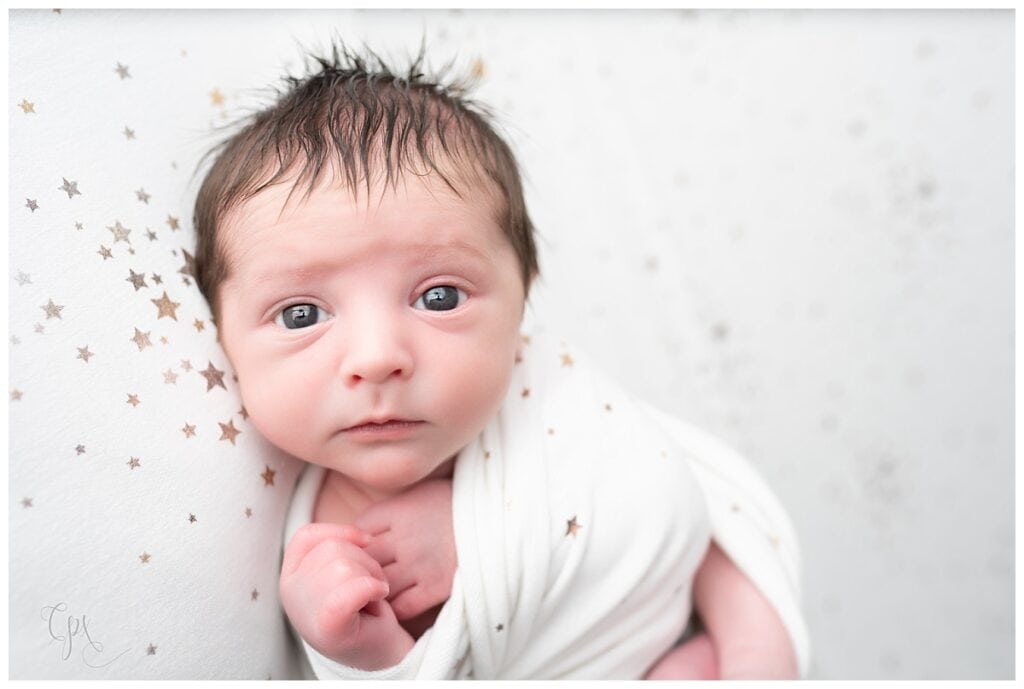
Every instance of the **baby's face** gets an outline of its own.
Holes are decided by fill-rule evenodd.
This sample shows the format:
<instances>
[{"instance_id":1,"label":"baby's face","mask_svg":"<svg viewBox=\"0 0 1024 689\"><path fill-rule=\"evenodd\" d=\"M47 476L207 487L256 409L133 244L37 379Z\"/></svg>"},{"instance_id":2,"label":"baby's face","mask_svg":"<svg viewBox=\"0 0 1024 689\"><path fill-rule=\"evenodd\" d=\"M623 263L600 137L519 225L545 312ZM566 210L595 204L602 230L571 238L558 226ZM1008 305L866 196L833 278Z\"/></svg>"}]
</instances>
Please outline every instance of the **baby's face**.
<instances>
[{"instance_id":1,"label":"baby's face","mask_svg":"<svg viewBox=\"0 0 1024 689\"><path fill-rule=\"evenodd\" d=\"M348 191L320 186L303 202L299 189L278 218L291 184L274 185L230 212L222 224L230 276L220 287L220 339L235 370L246 409L258 430L271 442L295 457L333 469L361 484L380 491L395 491L423 479L463 448L484 428L505 395L515 358L525 295L514 250L501 232L485 200L461 200L433 177L408 177L395 194L388 189L378 206L379 189L370 203L353 201Z\"/></svg>"}]
</instances>

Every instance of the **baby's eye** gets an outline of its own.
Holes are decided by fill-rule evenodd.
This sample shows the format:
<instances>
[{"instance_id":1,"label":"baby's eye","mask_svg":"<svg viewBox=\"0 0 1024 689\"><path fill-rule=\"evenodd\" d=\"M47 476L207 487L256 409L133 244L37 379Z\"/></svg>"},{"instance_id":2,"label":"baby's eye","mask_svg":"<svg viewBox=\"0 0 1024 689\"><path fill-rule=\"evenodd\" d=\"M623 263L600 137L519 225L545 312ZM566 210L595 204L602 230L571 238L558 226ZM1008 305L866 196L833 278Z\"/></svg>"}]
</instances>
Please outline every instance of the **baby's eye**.
<instances>
[{"instance_id":1,"label":"baby's eye","mask_svg":"<svg viewBox=\"0 0 1024 689\"><path fill-rule=\"evenodd\" d=\"M449 285L443 285L430 288L423 293L414 303L414 308L420 308L435 311L444 311L451 310L455 308L466 300L466 294L457 288Z\"/></svg>"},{"instance_id":2,"label":"baby's eye","mask_svg":"<svg viewBox=\"0 0 1024 689\"><path fill-rule=\"evenodd\" d=\"M286 307L280 311L275 319L276 323L288 329L298 329L307 327L315 324L327 319L328 315L315 305L311 304L296 304L291 306Z\"/></svg>"}]
</instances>

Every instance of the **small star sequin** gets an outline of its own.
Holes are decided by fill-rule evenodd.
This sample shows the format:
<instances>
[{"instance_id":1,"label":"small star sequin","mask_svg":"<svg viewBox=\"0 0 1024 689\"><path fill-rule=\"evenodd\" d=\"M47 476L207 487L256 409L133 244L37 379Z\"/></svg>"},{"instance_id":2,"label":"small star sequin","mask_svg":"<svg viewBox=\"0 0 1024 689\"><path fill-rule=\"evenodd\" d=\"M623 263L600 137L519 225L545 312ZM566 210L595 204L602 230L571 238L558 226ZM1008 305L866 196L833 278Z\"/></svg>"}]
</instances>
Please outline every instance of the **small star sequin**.
<instances>
[{"instance_id":1,"label":"small star sequin","mask_svg":"<svg viewBox=\"0 0 1024 689\"><path fill-rule=\"evenodd\" d=\"M157 646L151 643L147 648L147 655L154 655L156 654Z\"/></svg>"},{"instance_id":2,"label":"small star sequin","mask_svg":"<svg viewBox=\"0 0 1024 689\"><path fill-rule=\"evenodd\" d=\"M30 498L23 498L21 502L23 508L29 508L33 506L32 500L34 499Z\"/></svg>"},{"instance_id":3,"label":"small star sequin","mask_svg":"<svg viewBox=\"0 0 1024 689\"><path fill-rule=\"evenodd\" d=\"M189 515L189 520L188 518L189 523L196 523L197 519L195 515L191 513Z\"/></svg>"},{"instance_id":4,"label":"small star sequin","mask_svg":"<svg viewBox=\"0 0 1024 689\"><path fill-rule=\"evenodd\" d=\"M251 600L255 602L258 598L259 594L258 590L254 589L251 593Z\"/></svg>"},{"instance_id":5,"label":"small star sequin","mask_svg":"<svg viewBox=\"0 0 1024 689\"><path fill-rule=\"evenodd\" d=\"M131 457L127 463L131 471L141 466L140 459L135 457Z\"/></svg>"},{"instance_id":6,"label":"small star sequin","mask_svg":"<svg viewBox=\"0 0 1024 689\"><path fill-rule=\"evenodd\" d=\"M83 229L83 224L80 222L75 222L74 225L76 230L79 231Z\"/></svg>"},{"instance_id":7,"label":"small star sequin","mask_svg":"<svg viewBox=\"0 0 1024 689\"><path fill-rule=\"evenodd\" d=\"M150 300L158 307L158 314L157 318L169 317L177 321L175 309L180 307L180 303L174 302L170 300L165 290L162 296L160 299L154 299Z\"/></svg>"},{"instance_id":8,"label":"small star sequin","mask_svg":"<svg viewBox=\"0 0 1024 689\"><path fill-rule=\"evenodd\" d=\"M501 622L495 626L496 632L501 632L504 630L504 626Z\"/></svg>"},{"instance_id":9,"label":"small star sequin","mask_svg":"<svg viewBox=\"0 0 1024 689\"><path fill-rule=\"evenodd\" d=\"M204 330L205 326L204 322L196 317L193 324L193 325L198 333Z\"/></svg>"},{"instance_id":10,"label":"small star sequin","mask_svg":"<svg viewBox=\"0 0 1024 689\"><path fill-rule=\"evenodd\" d=\"M139 399L137 394L126 393L128 398L126 403L130 404L134 407L137 407L141 402Z\"/></svg>"},{"instance_id":11,"label":"small star sequin","mask_svg":"<svg viewBox=\"0 0 1024 689\"><path fill-rule=\"evenodd\" d=\"M23 392L17 389L13 389L10 393L10 401L17 401L22 400Z\"/></svg>"},{"instance_id":12,"label":"small star sequin","mask_svg":"<svg viewBox=\"0 0 1024 689\"><path fill-rule=\"evenodd\" d=\"M173 370L169 368L167 371L163 372L164 380L164 384L176 384L177 374L173 372Z\"/></svg>"},{"instance_id":13,"label":"small star sequin","mask_svg":"<svg viewBox=\"0 0 1024 689\"><path fill-rule=\"evenodd\" d=\"M265 486L274 486L274 477L276 472L265 465L265 471L261 475L265 483Z\"/></svg>"},{"instance_id":14,"label":"small star sequin","mask_svg":"<svg viewBox=\"0 0 1024 689\"><path fill-rule=\"evenodd\" d=\"M215 106L219 106L223 105L224 101L224 97L218 88L216 88L209 93L211 100L211 104Z\"/></svg>"},{"instance_id":15,"label":"small star sequin","mask_svg":"<svg viewBox=\"0 0 1024 689\"><path fill-rule=\"evenodd\" d=\"M560 354L561 362L562 367L571 367L574 363L573 359L571 355L567 353Z\"/></svg>"},{"instance_id":16,"label":"small star sequin","mask_svg":"<svg viewBox=\"0 0 1024 689\"><path fill-rule=\"evenodd\" d=\"M165 336L161 336L160 338L160 342L165 345L167 345L169 342L167 337Z\"/></svg>"},{"instance_id":17,"label":"small star sequin","mask_svg":"<svg viewBox=\"0 0 1024 689\"><path fill-rule=\"evenodd\" d=\"M16 279L20 287L26 284L31 284L31 276L19 270Z\"/></svg>"},{"instance_id":18,"label":"small star sequin","mask_svg":"<svg viewBox=\"0 0 1024 689\"><path fill-rule=\"evenodd\" d=\"M144 332L140 331L136 326L134 336L129 340L135 342L140 352L147 346L153 346L149 339L150 331Z\"/></svg>"},{"instance_id":19,"label":"small star sequin","mask_svg":"<svg viewBox=\"0 0 1024 689\"><path fill-rule=\"evenodd\" d=\"M75 195L81 195L81 193L77 187L77 181L70 181L62 177L63 185L56 189L66 192L68 194L68 198L71 199Z\"/></svg>"},{"instance_id":20,"label":"small star sequin","mask_svg":"<svg viewBox=\"0 0 1024 689\"><path fill-rule=\"evenodd\" d=\"M17 345L21 343L20 339L16 336L12 334L10 338L10 341L12 345Z\"/></svg>"},{"instance_id":21,"label":"small star sequin","mask_svg":"<svg viewBox=\"0 0 1024 689\"><path fill-rule=\"evenodd\" d=\"M109 248L105 247L106 246L101 245L100 250L95 252L102 256L104 260L112 258L112 254Z\"/></svg>"},{"instance_id":22,"label":"small star sequin","mask_svg":"<svg viewBox=\"0 0 1024 689\"><path fill-rule=\"evenodd\" d=\"M34 103L28 102L27 99L23 99L23 100L18 106L22 109L25 114L30 114L28 113L36 114L34 108Z\"/></svg>"},{"instance_id":23,"label":"small star sequin","mask_svg":"<svg viewBox=\"0 0 1024 689\"><path fill-rule=\"evenodd\" d=\"M129 67L118 62L114 70L119 76L122 81L127 78L131 78L129 71Z\"/></svg>"},{"instance_id":24,"label":"small star sequin","mask_svg":"<svg viewBox=\"0 0 1024 689\"><path fill-rule=\"evenodd\" d=\"M135 132L126 125L125 126L123 132L127 140L131 140L135 138Z\"/></svg>"},{"instance_id":25,"label":"small star sequin","mask_svg":"<svg viewBox=\"0 0 1024 689\"><path fill-rule=\"evenodd\" d=\"M565 535L567 536L571 535L575 537L575 536L582 527L577 521L577 517L575 515L573 518L567 521L567 527Z\"/></svg>"},{"instance_id":26,"label":"small star sequin","mask_svg":"<svg viewBox=\"0 0 1024 689\"><path fill-rule=\"evenodd\" d=\"M605 403L604 408L605 410L609 412L612 411L612 407L609 403Z\"/></svg>"},{"instance_id":27,"label":"small star sequin","mask_svg":"<svg viewBox=\"0 0 1024 689\"><path fill-rule=\"evenodd\" d=\"M233 424L233 418L227 424L219 422L218 423L222 430L222 434L219 440L226 440L230 441L232 445L235 445L235 439L241 431L235 428Z\"/></svg>"},{"instance_id":28,"label":"small star sequin","mask_svg":"<svg viewBox=\"0 0 1024 689\"><path fill-rule=\"evenodd\" d=\"M730 508L733 513L736 513L740 512L740 505L733 503Z\"/></svg>"},{"instance_id":29,"label":"small star sequin","mask_svg":"<svg viewBox=\"0 0 1024 689\"><path fill-rule=\"evenodd\" d=\"M140 561L144 564L149 562L151 558L150 554L146 553L148 552L142 552L144 553L139 556Z\"/></svg>"},{"instance_id":30,"label":"small star sequin","mask_svg":"<svg viewBox=\"0 0 1024 689\"><path fill-rule=\"evenodd\" d=\"M33 199L26 198L26 202L25 207L29 208L32 213L39 208L37 201Z\"/></svg>"},{"instance_id":31,"label":"small star sequin","mask_svg":"<svg viewBox=\"0 0 1024 689\"><path fill-rule=\"evenodd\" d=\"M491 455L490 451L484 451L483 455L485 460L488 460L491 456Z\"/></svg>"},{"instance_id":32,"label":"small star sequin","mask_svg":"<svg viewBox=\"0 0 1024 689\"><path fill-rule=\"evenodd\" d=\"M155 284L162 284L162 279L160 275L155 273L151 275L151 276Z\"/></svg>"},{"instance_id":33,"label":"small star sequin","mask_svg":"<svg viewBox=\"0 0 1024 689\"><path fill-rule=\"evenodd\" d=\"M245 516L249 519L252 515L252 511L250 507L246 507L244 511Z\"/></svg>"},{"instance_id":34,"label":"small star sequin","mask_svg":"<svg viewBox=\"0 0 1024 689\"><path fill-rule=\"evenodd\" d=\"M169 214L166 221L165 221L172 231L179 230L179 219Z\"/></svg>"},{"instance_id":35,"label":"small star sequin","mask_svg":"<svg viewBox=\"0 0 1024 689\"><path fill-rule=\"evenodd\" d=\"M530 393L530 389L528 387L524 387L521 392L521 398L525 398L529 397Z\"/></svg>"},{"instance_id":36,"label":"small star sequin","mask_svg":"<svg viewBox=\"0 0 1024 689\"><path fill-rule=\"evenodd\" d=\"M483 78L485 74L485 68L484 63L482 59L478 57L473 61L472 65L471 72L474 78L479 79Z\"/></svg>"},{"instance_id":37,"label":"small star sequin","mask_svg":"<svg viewBox=\"0 0 1024 689\"><path fill-rule=\"evenodd\" d=\"M35 323L37 324L34 324L34 330L36 333L43 334L45 330L45 326L39 323Z\"/></svg>"},{"instance_id":38,"label":"small star sequin","mask_svg":"<svg viewBox=\"0 0 1024 689\"><path fill-rule=\"evenodd\" d=\"M86 446L80 444L76 446L75 451L76 449L76 454L79 455L84 454L86 451Z\"/></svg>"},{"instance_id":39,"label":"small star sequin","mask_svg":"<svg viewBox=\"0 0 1024 689\"><path fill-rule=\"evenodd\" d=\"M243 420L247 420L249 417L248 413L244 406L242 406L238 412L241 416Z\"/></svg>"},{"instance_id":40,"label":"small star sequin","mask_svg":"<svg viewBox=\"0 0 1024 689\"><path fill-rule=\"evenodd\" d=\"M134 270L130 269L130 276L125 280L133 284L136 291L144 287L149 287L145 281L145 277L144 273L135 273Z\"/></svg>"},{"instance_id":41,"label":"small star sequin","mask_svg":"<svg viewBox=\"0 0 1024 689\"><path fill-rule=\"evenodd\" d=\"M147 227L146 232L147 238L151 241L155 241L157 238L157 234L148 228Z\"/></svg>"},{"instance_id":42,"label":"small star sequin","mask_svg":"<svg viewBox=\"0 0 1024 689\"><path fill-rule=\"evenodd\" d=\"M224 371L217 369L210 361L208 365L207 369L199 372L207 381L207 391L212 390L214 386L219 386L226 390L226 387L223 382Z\"/></svg>"},{"instance_id":43,"label":"small star sequin","mask_svg":"<svg viewBox=\"0 0 1024 689\"><path fill-rule=\"evenodd\" d=\"M132 229L126 228L117 220L114 226L107 226L107 229L113 233L114 237L114 244L120 241L124 241L130 244L129 235Z\"/></svg>"},{"instance_id":44,"label":"small star sequin","mask_svg":"<svg viewBox=\"0 0 1024 689\"><path fill-rule=\"evenodd\" d=\"M192 366L189 360L181 360L181 368L186 371L188 371L192 370Z\"/></svg>"},{"instance_id":45,"label":"small star sequin","mask_svg":"<svg viewBox=\"0 0 1024 689\"><path fill-rule=\"evenodd\" d=\"M60 312L65 307L56 304L49 298L48 304L40 307L47 313L46 319L55 318L62 319Z\"/></svg>"},{"instance_id":46,"label":"small star sequin","mask_svg":"<svg viewBox=\"0 0 1024 689\"><path fill-rule=\"evenodd\" d=\"M148 205L149 199L151 195L145 192L144 188L140 188L134 192L136 195L138 200Z\"/></svg>"},{"instance_id":47,"label":"small star sequin","mask_svg":"<svg viewBox=\"0 0 1024 689\"><path fill-rule=\"evenodd\" d=\"M179 269L178 273L188 276L195 277L195 258L186 250L182 249L185 263L183 267Z\"/></svg>"},{"instance_id":48,"label":"small star sequin","mask_svg":"<svg viewBox=\"0 0 1024 689\"><path fill-rule=\"evenodd\" d=\"M77 348L79 353L77 357L78 359L82 359L85 363L88 363L90 357L95 355L91 352L90 352L87 345L84 347Z\"/></svg>"},{"instance_id":49,"label":"small star sequin","mask_svg":"<svg viewBox=\"0 0 1024 689\"><path fill-rule=\"evenodd\" d=\"M196 433L195 431L196 427L192 425L190 425L186 422L183 428L179 429L185 434L186 438L195 437Z\"/></svg>"}]
</instances>

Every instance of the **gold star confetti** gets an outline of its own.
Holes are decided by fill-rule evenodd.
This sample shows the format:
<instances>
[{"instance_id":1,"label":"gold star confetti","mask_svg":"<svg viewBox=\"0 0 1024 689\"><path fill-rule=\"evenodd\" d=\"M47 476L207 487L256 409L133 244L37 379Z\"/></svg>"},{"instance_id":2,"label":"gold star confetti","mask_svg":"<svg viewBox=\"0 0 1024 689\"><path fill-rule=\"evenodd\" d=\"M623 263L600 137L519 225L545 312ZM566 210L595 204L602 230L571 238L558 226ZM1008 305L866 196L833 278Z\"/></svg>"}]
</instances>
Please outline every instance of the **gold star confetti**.
<instances>
[{"instance_id":1,"label":"gold star confetti","mask_svg":"<svg viewBox=\"0 0 1024 689\"><path fill-rule=\"evenodd\" d=\"M84 445L78 444L75 449L77 454L80 455L86 452L86 449Z\"/></svg>"},{"instance_id":2,"label":"gold star confetti","mask_svg":"<svg viewBox=\"0 0 1024 689\"><path fill-rule=\"evenodd\" d=\"M191 286L191 282L190 280L187 276L183 276L182 279L183 284L187 286Z\"/></svg>"},{"instance_id":3,"label":"gold star confetti","mask_svg":"<svg viewBox=\"0 0 1024 689\"><path fill-rule=\"evenodd\" d=\"M192 366L189 360L181 360L181 368L186 371L188 371L192 370Z\"/></svg>"},{"instance_id":4,"label":"gold star confetti","mask_svg":"<svg viewBox=\"0 0 1024 689\"><path fill-rule=\"evenodd\" d=\"M547 433L550 435L554 435L555 433L555 429L550 427L547 429Z\"/></svg>"},{"instance_id":5,"label":"gold star confetti","mask_svg":"<svg viewBox=\"0 0 1024 689\"><path fill-rule=\"evenodd\" d=\"M125 403L131 404L133 407L137 407L141 403L139 399L137 394L127 393L128 399Z\"/></svg>"},{"instance_id":6,"label":"gold star confetti","mask_svg":"<svg viewBox=\"0 0 1024 689\"><path fill-rule=\"evenodd\" d=\"M131 255L135 255L136 252L135 252L134 248L130 247L128 249L128 253Z\"/></svg>"},{"instance_id":7,"label":"gold star confetti","mask_svg":"<svg viewBox=\"0 0 1024 689\"><path fill-rule=\"evenodd\" d=\"M148 553L144 552L143 554L139 556L139 558L143 564L148 563L151 558L151 557Z\"/></svg>"},{"instance_id":8,"label":"gold star confetti","mask_svg":"<svg viewBox=\"0 0 1024 689\"><path fill-rule=\"evenodd\" d=\"M73 195L82 195L78 190L76 181L69 181L65 178L62 178L64 184L56 189L63 191L67 193L69 199L73 197Z\"/></svg>"},{"instance_id":9,"label":"gold star confetti","mask_svg":"<svg viewBox=\"0 0 1024 689\"><path fill-rule=\"evenodd\" d=\"M497 632L499 632L503 631L504 627L503 623L498 623L495 628Z\"/></svg>"},{"instance_id":10,"label":"gold star confetti","mask_svg":"<svg viewBox=\"0 0 1024 689\"><path fill-rule=\"evenodd\" d=\"M491 455L490 451L484 451L483 456L484 454L484 459L487 460L489 459Z\"/></svg>"},{"instance_id":11,"label":"gold star confetti","mask_svg":"<svg viewBox=\"0 0 1024 689\"><path fill-rule=\"evenodd\" d=\"M168 214L167 220L165 221L172 231L179 229L179 218L175 217Z\"/></svg>"},{"instance_id":12,"label":"gold star confetti","mask_svg":"<svg viewBox=\"0 0 1024 689\"><path fill-rule=\"evenodd\" d=\"M102 256L104 260L109 259L107 258L112 258L111 250L104 246L102 244L100 249L97 253Z\"/></svg>"},{"instance_id":13,"label":"gold star confetti","mask_svg":"<svg viewBox=\"0 0 1024 689\"><path fill-rule=\"evenodd\" d=\"M168 340L166 336L161 336L160 338L160 342L165 345L167 345L169 341Z\"/></svg>"},{"instance_id":14,"label":"gold star confetti","mask_svg":"<svg viewBox=\"0 0 1024 689\"><path fill-rule=\"evenodd\" d=\"M141 464L139 459L135 457L131 457L127 463L131 470L138 468Z\"/></svg>"},{"instance_id":15,"label":"gold star confetti","mask_svg":"<svg viewBox=\"0 0 1024 689\"><path fill-rule=\"evenodd\" d=\"M151 276L155 284L162 284L162 279L160 275L155 273Z\"/></svg>"},{"instance_id":16,"label":"gold star confetti","mask_svg":"<svg viewBox=\"0 0 1024 689\"><path fill-rule=\"evenodd\" d=\"M151 195L145 192L144 188L140 188L134 192L136 195L138 200L143 202L148 205L149 199Z\"/></svg>"},{"instance_id":17,"label":"gold star confetti","mask_svg":"<svg viewBox=\"0 0 1024 689\"><path fill-rule=\"evenodd\" d=\"M136 326L134 337L129 339L137 344L140 353L146 346L153 346L149 339L150 331L143 333Z\"/></svg>"},{"instance_id":18,"label":"gold star confetti","mask_svg":"<svg viewBox=\"0 0 1024 689\"><path fill-rule=\"evenodd\" d=\"M207 380L208 385L207 390L208 391L212 390L214 386L219 386L226 390L226 387L223 382L223 377L225 372L218 369L210 361L206 370L198 372Z\"/></svg>"},{"instance_id":19,"label":"gold star confetti","mask_svg":"<svg viewBox=\"0 0 1024 689\"><path fill-rule=\"evenodd\" d=\"M165 384L176 384L177 375L170 368L163 373L164 379Z\"/></svg>"},{"instance_id":20,"label":"gold star confetti","mask_svg":"<svg viewBox=\"0 0 1024 689\"><path fill-rule=\"evenodd\" d=\"M48 304L40 307L45 311L47 315L46 319L55 318L62 319L60 312L64 307L56 304L49 298Z\"/></svg>"},{"instance_id":21,"label":"gold star confetti","mask_svg":"<svg viewBox=\"0 0 1024 689\"><path fill-rule=\"evenodd\" d=\"M247 420L249 416L244 406L242 406L239 411L238 413L241 415L243 420Z\"/></svg>"},{"instance_id":22,"label":"gold star confetti","mask_svg":"<svg viewBox=\"0 0 1024 689\"><path fill-rule=\"evenodd\" d=\"M16 389L12 389L10 393L10 401L18 401L22 399L23 393L22 391Z\"/></svg>"},{"instance_id":23,"label":"gold star confetti","mask_svg":"<svg viewBox=\"0 0 1024 689\"><path fill-rule=\"evenodd\" d=\"M91 352L90 352L87 344L85 347L77 348L79 353L77 358L82 360L87 363L88 363L90 357L95 355Z\"/></svg>"},{"instance_id":24,"label":"gold star confetti","mask_svg":"<svg viewBox=\"0 0 1024 689\"><path fill-rule=\"evenodd\" d=\"M31 276L19 270L16 279L20 287L26 284L31 284Z\"/></svg>"},{"instance_id":25,"label":"gold star confetti","mask_svg":"<svg viewBox=\"0 0 1024 689\"><path fill-rule=\"evenodd\" d=\"M258 590L254 589L251 593L251 600L255 602L258 598L259 594Z\"/></svg>"},{"instance_id":26,"label":"gold star confetti","mask_svg":"<svg viewBox=\"0 0 1024 689\"><path fill-rule=\"evenodd\" d=\"M196 426L190 425L186 422L183 428L179 429L185 434L186 438L193 437L197 434L195 432Z\"/></svg>"},{"instance_id":27,"label":"gold star confetti","mask_svg":"<svg viewBox=\"0 0 1024 689\"><path fill-rule=\"evenodd\" d=\"M156 654L157 646L151 643L147 648L147 655L154 655Z\"/></svg>"},{"instance_id":28,"label":"gold star confetti","mask_svg":"<svg viewBox=\"0 0 1024 689\"><path fill-rule=\"evenodd\" d=\"M28 508L33 506L32 502L32 498L23 498L21 502L23 508Z\"/></svg>"},{"instance_id":29,"label":"gold star confetti","mask_svg":"<svg viewBox=\"0 0 1024 689\"><path fill-rule=\"evenodd\" d=\"M43 334L46 327L41 324L37 323L35 324L34 325L34 330L36 333Z\"/></svg>"},{"instance_id":30,"label":"gold star confetti","mask_svg":"<svg viewBox=\"0 0 1024 689\"><path fill-rule=\"evenodd\" d=\"M567 529L565 534L566 536L571 535L575 537L576 533L583 527L577 522L577 518L575 515L573 518L567 521Z\"/></svg>"},{"instance_id":31,"label":"gold star confetti","mask_svg":"<svg viewBox=\"0 0 1024 689\"><path fill-rule=\"evenodd\" d=\"M267 466L265 464L265 471L261 475L265 483L265 486L274 486L274 477L276 472L272 470Z\"/></svg>"},{"instance_id":32,"label":"gold star confetti","mask_svg":"<svg viewBox=\"0 0 1024 689\"><path fill-rule=\"evenodd\" d=\"M28 102L27 99L23 99L23 100L19 105L22 109L25 114L29 114L30 113L35 114L34 103Z\"/></svg>"},{"instance_id":33,"label":"gold star confetti","mask_svg":"<svg viewBox=\"0 0 1024 689\"><path fill-rule=\"evenodd\" d=\"M485 74L485 68L484 63L482 59L478 57L474 61L472 65L471 72L474 78L478 79L482 79Z\"/></svg>"},{"instance_id":34,"label":"gold star confetti","mask_svg":"<svg viewBox=\"0 0 1024 689\"><path fill-rule=\"evenodd\" d=\"M521 392L521 397L526 398L528 397L530 393L530 389L528 387L524 387Z\"/></svg>"},{"instance_id":35,"label":"gold star confetti","mask_svg":"<svg viewBox=\"0 0 1024 689\"><path fill-rule=\"evenodd\" d=\"M561 365L571 367L574 363L571 355L567 353L560 354L561 361Z\"/></svg>"},{"instance_id":36,"label":"gold star confetti","mask_svg":"<svg viewBox=\"0 0 1024 689\"><path fill-rule=\"evenodd\" d=\"M114 244L120 241L124 241L130 244L129 236L131 229L123 227L118 219L113 227L107 225L107 229L113 233L114 237Z\"/></svg>"},{"instance_id":37,"label":"gold star confetti","mask_svg":"<svg viewBox=\"0 0 1024 689\"><path fill-rule=\"evenodd\" d=\"M610 412L611 410L612 412L612 406L608 403L607 402L604 406L605 410Z\"/></svg>"},{"instance_id":38,"label":"gold star confetti","mask_svg":"<svg viewBox=\"0 0 1024 689\"><path fill-rule=\"evenodd\" d=\"M193 324L197 332L204 331L205 325L203 321L197 318L195 318Z\"/></svg>"},{"instance_id":39,"label":"gold star confetti","mask_svg":"<svg viewBox=\"0 0 1024 689\"><path fill-rule=\"evenodd\" d=\"M223 94L216 88L209 93L211 100L212 105L217 106L223 105L224 99Z\"/></svg>"},{"instance_id":40,"label":"gold star confetti","mask_svg":"<svg viewBox=\"0 0 1024 689\"><path fill-rule=\"evenodd\" d=\"M235 437L242 432L235 428L233 424L233 418L227 424L218 422L222 430L222 434L219 440L229 440L233 446L235 444Z\"/></svg>"},{"instance_id":41,"label":"gold star confetti","mask_svg":"<svg viewBox=\"0 0 1024 689\"><path fill-rule=\"evenodd\" d=\"M75 222L74 225L75 225L75 229L80 231L81 230L83 229L83 224L80 222Z\"/></svg>"},{"instance_id":42,"label":"gold star confetti","mask_svg":"<svg viewBox=\"0 0 1024 689\"><path fill-rule=\"evenodd\" d=\"M175 310L181 304L170 300L165 290L160 299L154 299L150 300L158 307L158 319L166 316L172 318L173 320L177 320Z\"/></svg>"},{"instance_id":43,"label":"gold star confetti","mask_svg":"<svg viewBox=\"0 0 1024 689\"><path fill-rule=\"evenodd\" d=\"M129 67L118 62L116 67L114 71L118 74L121 80L128 78L132 78L129 72Z\"/></svg>"},{"instance_id":44,"label":"gold star confetti","mask_svg":"<svg viewBox=\"0 0 1024 689\"><path fill-rule=\"evenodd\" d=\"M143 287L148 287L145 281L145 277L144 273L140 274L133 271L135 270L130 269L130 276L125 280L131 282L134 287L136 292Z\"/></svg>"},{"instance_id":45,"label":"gold star confetti","mask_svg":"<svg viewBox=\"0 0 1024 689\"><path fill-rule=\"evenodd\" d=\"M197 519L195 515L191 513L189 515L189 523L196 523Z\"/></svg>"},{"instance_id":46,"label":"gold star confetti","mask_svg":"<svg viewBox=\"0 0 1024 689\"><path fill-rule=\"evenodd\" d=\"M246 507L244 512L246 517L249 518L252 516L252 512L251 508L247 507Z\"/></svg>"},{"instance_id":47,"label":"gold star confetti","mask_svg":"<svg viewBox=\"0 0 1024 689\"><path fill-rule=\"evenodd\" d=\"M25 206L30 209L31 213L38 209L38 205L36 200L26 198L26 202Z\"/></svg>"},{"instance_id":48,"label":"gold star confetti","mask_svg":"<svg viewBox=\"0 0 1024 689\"><path fill-rule=\"evenodd\" d=\"M157 237L156 233L151 230L147 227L146 231L147 237L150 241L154 241L158 238Z\"/></svg>"},{"instance_id":49,"label":"gold star confetti","mask_svg":"<svg viewBox=\"0 0 1024 689\"><path fill-rule=\"evenodd\" d=\"M531 337L528 335L521 335L521 342L525 345L529 345L531 342Z\"/></svg>"},{"instance_id":50,"label":"gold star confetti","mask_svg":"<svg viewBox=\"0 0 1024 689\"><path fill-rule=\"evenodd\" d=\"M126 140L131 140L135 138L134 130L130 129L126 124L122 133L126 136Z\"/></svg>"},{"instance_id":51,"label":"gold star confetti","mask_svg":"<svg viewBox=\"0 0 1024 689\"><path fill-rule=\"evenodd\" d=\"M182 249L184 255L185 265L177 272L189 276L195 276L195 261L193 256L186 250Z\"/></svg>"}]
</instances>

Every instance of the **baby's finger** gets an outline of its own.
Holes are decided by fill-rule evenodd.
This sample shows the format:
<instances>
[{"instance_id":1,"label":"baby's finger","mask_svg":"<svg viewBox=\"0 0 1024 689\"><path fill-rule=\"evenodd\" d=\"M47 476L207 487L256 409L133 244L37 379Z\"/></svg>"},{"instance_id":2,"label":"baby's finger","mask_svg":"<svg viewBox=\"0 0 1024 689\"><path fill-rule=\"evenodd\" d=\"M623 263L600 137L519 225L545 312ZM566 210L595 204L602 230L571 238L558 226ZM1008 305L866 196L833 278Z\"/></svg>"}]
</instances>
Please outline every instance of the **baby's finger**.
<instances>
[{"instance_id":1,"label":"baby's finger","mask_svg":"<svg viewBox=\"0 0 1024 689\"><path fill-rule=\"evenodd\" d=\"M305 557L317 546L326 540L332 539L339 539L361 547L366 545L369 540L368 536L352 525L323 523L311 523L299 528L286 547L281 568L282 576L288 576L297 571Z\"/></svg>"},{"instance_id":2,"label":"baby's finger","mask_svg":"<svg viewBox=\"0 0 1024 689\"><path fill-rule=\"evenodd\" d=\"M413 575L412 568L407 565L403 566L396 562L383 567L383 573L384 577L388 582L393 596L397 595L418 583Z\"/></svg>"},{"instance_id":3,"label":"baby's finger","mask_svg":"<svg viewBox=\"0 0 1024 689\"><path fill-rule=\"evenodd\" d=\"M395 561L396 557L395 543L390 531L370 537L368 545L364 546L364 551L372 557L382 566L388 565Z\"/></svg>"},{"instance_id":4,"label":"baby's finger","mask_svg":"<svg viewBox=\"0 0 1024 689\"><path fill-rule=\"evenodd\" d=\"M357 613L369 604L385 599L389 592L388 585L384 582L369 575L349 580L336 587L330 596L326 598L319 614L319 630L330 636L347 636L353 633L352 625L356 622Z\"/></svg>"},{"instance_id":5,"label":"baby's finger","mask_svg":"<svg viewBox=\"0 0 1024 689\"><path fill-rule=\"evenodd\" d=\"M393 498L376 503L363 512L354 520L354 524L359 528L372 535L377 535L391 529L394 513L394 507L395 499Z\"/></svg>"},{"instance_id":6,"label":"baby's finger","mask_svg":"<svg viewBox=\"0 0 1024 689\"><path fill-rule=\"evenodd\" d=\"M425 612L438 603L428 600L427 592L422 587L415 585L404 590L396 595L389 597L389 602L397 620L405 620L413 618Z\"/></svg>"}]
</instances>

